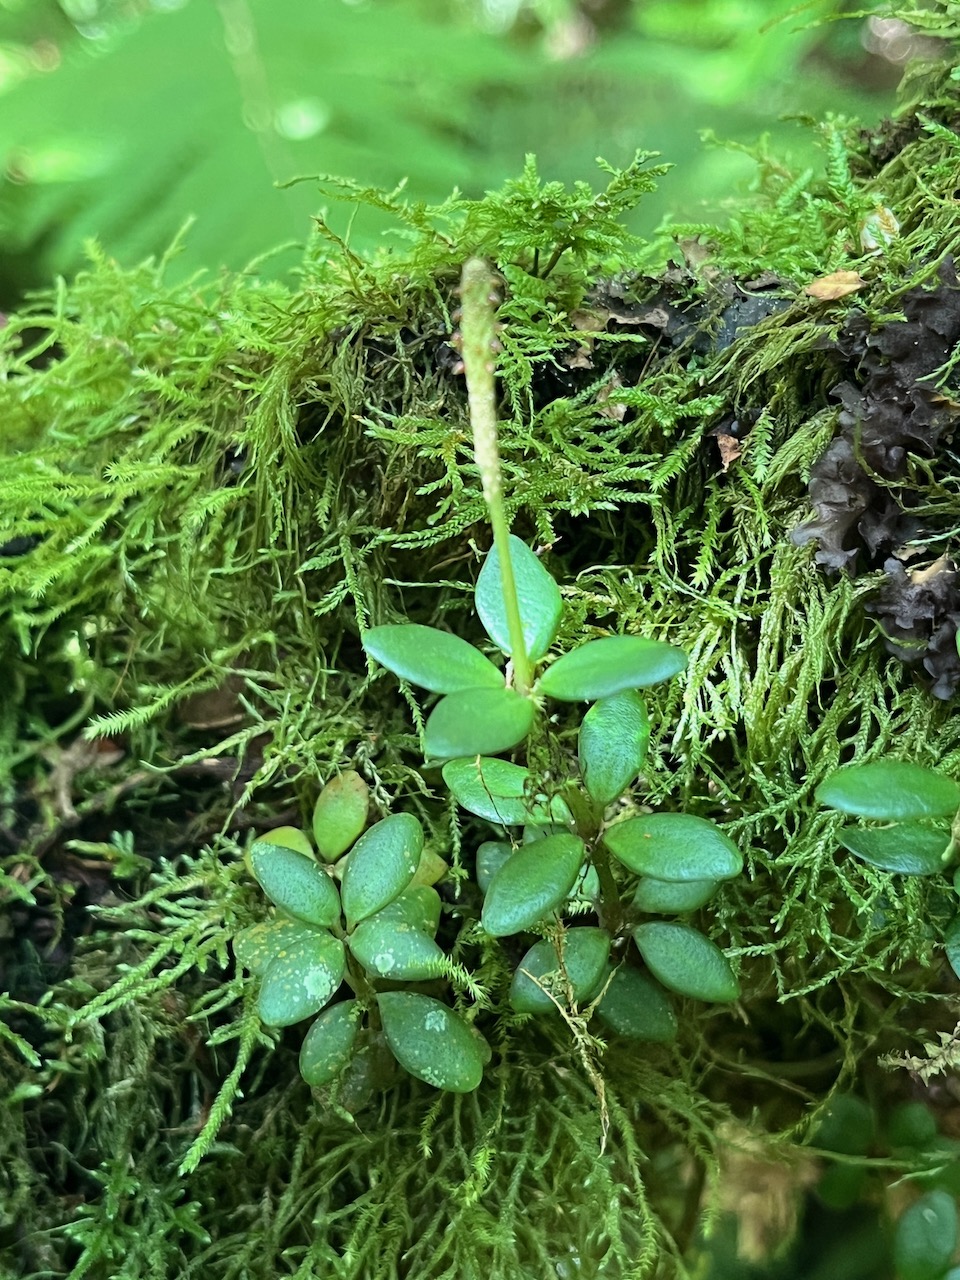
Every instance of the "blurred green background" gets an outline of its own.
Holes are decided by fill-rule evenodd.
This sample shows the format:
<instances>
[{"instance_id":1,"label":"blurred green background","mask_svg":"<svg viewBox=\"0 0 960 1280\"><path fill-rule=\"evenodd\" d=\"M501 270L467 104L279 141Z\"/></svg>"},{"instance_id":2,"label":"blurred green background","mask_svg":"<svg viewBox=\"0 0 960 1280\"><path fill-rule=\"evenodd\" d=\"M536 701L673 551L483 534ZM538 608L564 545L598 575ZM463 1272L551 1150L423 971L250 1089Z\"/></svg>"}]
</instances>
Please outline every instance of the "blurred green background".
<instances>
[{"instance_id":1,"label":"blurred green background","mask_svg":"<svg viewBox=\"0 0 960 1280\"><path fill-rule=\"evenodd\" d=\"M752 174L749 157L700 141L704 129L727 141L752 142L768 130L775 150L809 163L815 149L812 130L783 116L833 111L876 122L891 106L905 48L876 17L824 22L852 6L826 0L799 5L781 0L0 0L0 310L27 289L82 264L84 239L94 236L125 265L164 250L188 217L196 216L179 260L183 269L240 267L283 242L304 243L322 200L313 182L279 190L275 183L324 171L390 189L405 178L410 198L438 202L456 186L472 197L518 173L526 151L536 152L544 177L594 180L596 155L621 164L639 147L659 151L676 166L638 214L635 229L649 234L668 213L689 221L736 200ZM349 227L353 246L369 246L384 229L366 212ZM297 264L302 248L289 247L265 268L279 275ZM346 232L350 209L332 208L329 220Z\"/></svg>"}]
</instances>

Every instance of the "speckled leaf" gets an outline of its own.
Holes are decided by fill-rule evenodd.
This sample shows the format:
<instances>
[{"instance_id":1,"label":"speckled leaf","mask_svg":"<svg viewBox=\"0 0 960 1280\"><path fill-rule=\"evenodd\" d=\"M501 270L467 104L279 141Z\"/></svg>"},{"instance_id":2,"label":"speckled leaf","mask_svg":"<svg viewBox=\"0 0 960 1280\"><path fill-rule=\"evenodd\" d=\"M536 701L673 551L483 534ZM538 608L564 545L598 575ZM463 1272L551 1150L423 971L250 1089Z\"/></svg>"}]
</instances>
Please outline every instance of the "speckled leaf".
<instances>
[{"instance_id":1,"label":"speckled leaf","mask_svg":"<svg viewBox=\"0 0 960 1280\"><path fill-rule=\"evenodd\" d=\"M902 1280L945 1280L944 1273L950 1263L957 1245L960 1232L960 1217L955 1199L944 1190L931 1190L922 1195L904 1210L897 1222L894 1234L893 1257L898 1277Z\"/></svg>"},{"instance_id":2,"label":"speckled leaf","mask_svg":"<svg viewBox=\"0 0 960 1280\"><path fill-rule=\"evenodd\" d=\"M315 927L291 919L278 918L258 923L239 932L233 940L234 952L238 962L256 976L260 976L278 952L303 939L312 937L316 931Z\"/></svg>"},{"instance_id":3,"label":"speckled leaf","mask_svg":"<svg viewBox=\"0 0 960 1280\"><path fill-rule=\"evenodd\" d=\"M725 955L716 945L698 931L682 923L657 921L638 925L632 933L642 956L652 974L666 987L683 995L708 1002L726 1002L738 999L740 992L738 982Z\"/></svg>"},{"instance_id":4,"label":"speckled leaf","mask_svg":"<svg viewBox=\"0 0 960 1280\"><path fill-rule=\"evenodd\" d=\"M335 862L354 842L366 827L369 802L369 789L363 778L355 771L349 770L331 779L322 789L315 806L312 823L314 838L320 855L328 862Z\"/></svg>"},{"instance_id":5,"label":"speckled leaf","mask_svg":"<svg viewBox=\"0 0 960 1280\"><path fill-rule=\"evenodd\" d=\"M383 1027L389 1046L400 1063L410 1074L440 1089L462 1093L470 1092L478 1086L482 1078L485 1055L478 1034L455 1012L436 1000L416 993L394 991L380 994L378 1000Z\"/></svg>"},{"instance_id":6,"label":"speckled leaf","mask_svg":"<svg viewBox=\"0 0 960 1280\"><path fill-rule=\"evenodd\" d=\"M415 624L376 626L362 636L363 647L375 660L398 676L432 692L447 694L478 688L504 688L504 675L480 651L459 637L431 627Z\"/></svg>"},{"instance_id":7,"label":"speckled leaf","mask_svg":"<svg viewBox=\"0 0 960 1280\"><path fill-rule=\"evenodd\" d=\"M845 766L828 777L815 791L818 803L851 815L887 821L908 821L928 817L951 817L960 807L960 785L936 772L907 761L883 760L867 764Z\"/></svg>"},{"instance_id":8,"label":"speckled leaf","mask_svg":"<svg viewBox=\"0 0 960 1280\"><path fill-rule=\"evenodd\" d=\"M409 884L415 874L423 847L423 831L417 819L407 814L397 814L382 820L369 829L358 841L346 859L341 889L341 895L348 928L352 928L356 922L373 914L397 897Z\"/></svg>"},{"instance_id":9,"label":"speckled leaf","mask_svg":"<svg viewBox=\"0 0 960 1280\"><path fill-rule=\"evenodd\" d=\"M634 780L639 772L646 754L650 732L647 710L642 698L632 689L597 701L584 715L579 733L578 754L585 787L591 798L599 805L607 805L617 798Z\"/></svg>"},{"instance_id":10,"label":"speckled leaf","mask_svg":"<svg viewBox=\"0 0 960 1280\"><path fill-rule=\"evenodd\" d=\"M311 1086L318 1087L328 1083L337 1077L351 1059L359 1028L360 1008L355 1000L348 999L326 1009L321 1013L308 1030L301 1047L299 1062L301 1076Z\"/></svg>"},{"instance_id":11,"label":"speckled leaf","mask_svg":"<svg viewBox=\"0 0 960 1280\"><path fill-rule=\"evenodd\" d=\"M604 833L604 843L623 865L635 873L649 875L664 881L723 880L739 875L744 862L738 848L713 822L691 815L678 813L647 814L615 824Z\"/></svg>"},{"instance_id":12,"label":"speckled leaf","mask_svg":"<svg viewBox=\"0 0 960 1280\"><path fill-rule=\"evenodd\" d=\"M558 907L564 900L577 880L585 855L585 846L580 838L571 834L558 834L521 848L509 858L491 880L485 896L481 920L486 932L497 937L510 935L528 928Z\"/></svg>"},{"instance_id":13,"label":"speckled leaf","mask_svg":"<svg viewBox=\"0 0 960 1280\"><path fill-rule=\"evenodd\" d=\"M334 881L316 861L294 850L263 841L256 841L250 848L250 860L255 877L269 898L287 914L305 922L322 926L329 926L340 920L340 901Z\"/></svg>"},{"instance_id":14,"label":"speckled leaf","mask_svg":"<svg viewBox=\"0 0 960 1280\"><path fill-rule=\"evenodd\" d=\"M510 988L509 999L513 1008L520 1012L547 1013L555 1010L555 1003L542 987L546 984L563 1006L567 1005L567 981L572 988L574 1000L581 1006L597 992L606 969L611 945L611 936L606 930L594 927L571 928L564 932L562 972L557 948L552 939L544 939L532 946L519 963Z\"/></svg>"},{"instance_id":15,"label":"speckled leaf","mask_svg":"<svg viewBox=\"0 0 960 1280\"><path fill-rule=\"evenodd\" d=\"M951 842L948 830L939 831L914 824L900 824L895 826L879 828L845 827L838 834L839 843L866 863L885 871L909 875L928 875L940 872L945 868L942 857Z\"/></svg>"},{"instance_id":16,"label":"speckled leaf","mask_svg":"<svg viewBox=\"0 0 960 1280\"><path fill-rule=\"evenodd\" d=\"M675 1038L677 1031L677 1020L668 996L657 984L627 965L622 965L614 974L597 1009L598 1015L612 1030L628 1038L655 1043L668 1043Z\"/></svg>"},{"instance_id":17,"label":"speckled leaf","mask_svg":"<svg viewBox=\"0 0 960 1280\"><path fill-rule=\"evenodd\" d=\"M441 900L435 889L412 883L399 897L379 911L373 919L384 921L389 920L399 924L406 924L432 937L436 934L439 924L441 912Z\"/></svg>"},{"instance_id":18,"label":"speckled leaf","mask_svg":"<svg viewBox=\"0 0 960 1280\"><path fill-rule=\"evenodd\" d=\"M263 976L258 1001L258 1010L262 1021L268 1025L281 1027L291 1025L317 1012L327 1004L341 984L345 968L345 952L341 942L328 933L317 929L311 938L302 939L283 949L268 965Z\"/></svg>"},{"instance_id":19,"label":"speckled leaf","mask_svg":"<svg viewBox=\"0 0 960 1280\"><path fill-rule=\"evenodd\" d=\"M695 910L705 904L717 889L719 881L706 879L681 882L668 882L649 877L642 877L637 887L633 902L638 910L652 914L681 914Z\"/></svg>"},{"instance_id":20,"label":"speckled leaf","mask_svg":"<svg viewBox=\"0 0 960 1280\"><path fill-rule=\"evenodd\" d=\"M562 600L557 584L535 554L516 536L510 534L509 545L525 644L529 658L535 662L545 654L555 636L562 609ZM512 647L503 599L502 576L498 549L494 545L487 555L478 578L475 593L475 604L481 620L489 636L505 654L511 654Z\"/></svg>"},{"instance_id":21,"label":"speckled leaf","mask_svg":"<svg viewBox=\"0 0 960 1280\"><path fill-rule=\"evenodd\" d=\"M569 810L561 798L555 797L548 803L545 796L528 795L529 770L508 761L489 757L475 759L458 759L449 761L442 769L443 779L464 810L504 826L519 825L530 822L548 823L554 821L564 824L570 819Z\"/></svg>"},{"instance_id":22,"label":"speckled leaf","mask_svg":"<svg viewBox=\"0 0 960 1280\"><path fill-rule=\"evenodd\" d=\"M514 689L501 687L496 689L473 689L445 696L434 708L427 720L424 735L424 749L427 758L440 759L494 755L517 745L528 736L534 719L535 707L531 700L520 696Z\"/></svg>"},{"instance_id":23,"label":"speckled leaf","mask_svg":"<svg viewBox=\"0 0 960 1280\"><path fill-rule=\"evenodd\" d=\"M481 892L485 894L493 877L500 869L515 850L514 846L507 842L495 841L483 842L477 849L476 858L476 879Z\"/></svg>"},{"instance_id":24,"label":"speckled leaf","mask_svg":"<svg viewBox=\"0 0 960 1280\"><path fill-rule=\"evenodd\" d=\"M611 636L587 642L559 659L544 672L538 683L537 692L564 701L590 701L606 698L625 690L640 688L669 679L685 669L688 659L683 651L669 644L636 636Z\"/></svg>"},{"instance_id":25,"label":"speckled leaf","mask_svg":"<svg viewBox=\"0 0 960 1280\"><path fill-rule=\"evenodd\" d=\"M960 979L960 914L951 921L945 932L944 942L947 958L957 978Z\"/></svg>"},{"instance_id":26,"label":"speckled leaf","mask_svg":"<svg viewBox=\"0 0 960 1280\"><path fill-rule=\"evenodd\" d=\"M359 923L348 942L352 955L375 977L401 981L420 981L438 977L443 971L445 963L444 954L431 936L406 922L382 918L382 912Z\"/></svg>"}]
</instances>

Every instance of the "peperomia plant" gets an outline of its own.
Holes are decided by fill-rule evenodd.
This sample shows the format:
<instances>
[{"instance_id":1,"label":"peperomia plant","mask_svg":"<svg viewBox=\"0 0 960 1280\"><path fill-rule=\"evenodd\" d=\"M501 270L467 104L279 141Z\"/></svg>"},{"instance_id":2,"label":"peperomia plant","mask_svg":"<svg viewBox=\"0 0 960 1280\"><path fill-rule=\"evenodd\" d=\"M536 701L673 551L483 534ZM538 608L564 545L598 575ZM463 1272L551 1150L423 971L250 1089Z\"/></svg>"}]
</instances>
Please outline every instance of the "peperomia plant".
<instances>
[{"instance_id":1,"label":"peperomia plant","mask_svg":"<svg viewBox=\"0 0 960 1280\"><path fill-rule=\"evenodd\" d=\"M860 765L847 765L829 775L815 792L820 804L863 821L843 827L838 836L841 845L862 861L879 870L913 876L928 876L952 871L954 890L960 892L960 784L942 774L911 762L886 759ZM954 917L944 932L945 951L954 973L960 978L960 913Z\"/></svg>"},{"instance_id":2,"label":"peperomia plant","mask_svg":"<svg viewBox=\"0 0 960 1280\"><path fill-rule=\"evenodd\" d=\"M322 790L313 815L314 841L323 860L337 863L331 870L317 861L305 832L284 827L253 843L248 854L250 869L277 911L274 918L241 931L233 944L238 961L261 980L258 997L259 1016L267 1025L284 1028L319 1013L304 1038L300 1056L300 1072L310 1085L320 1086L337 1077L359 1052L367 1052L383 1039L401 1066L435 1086L460 1093L474 1089L491 1052L481 1035L442 1002L421 993L395 990L396 983L430 981L457 973L434 939L440 922L441 900L432 884L446 871L446 863L425 848L422 827L415 817L401 813L381 820L366 830L369 792L362 778L351 770L335 778ZM349 998L330 1004L342 985L350 990ZM442 1045L442 1053L431 1053L434 1041Z\"/></svg>"},{"instance_id":3,"label":"peperomia plant","mask_svg":"<svg viewBox=\"0 0 960 1280\"><path fill-rule=\"evenodd\" d=\"M474 259L464 267L462 341L477 462L495 539L474 589L477 613L492 643L507 659L503 669L478 649L450 633L417 624L374 626L361 636L367 655L402 679L441 696L424 724L424 750L461 808L497 828L476 850L476 881L484 900L467 941L528 936L529 944L514 972L506 998L518 1014L561 1013L582 1025L596 1013L609 1030L641 1040L666 1043L676 1035L677 1020L668 992L715 1003L736 1000L739 986L725 953L686 919L744 866L740 851L712 821L685 813L653 813L618 804L643 769L650 733L647 708L638 691L683 672L686 654L669 643L629 634L592 639L557 657L551 652L563 613L560 588L533 551L509 532L503 503L495 421L492 278L486 264ZM467 1020L432 995L396 986L451 981L478 996L477 988L436 942L442 902L432 886L447 868L439 857L426 864L420 823L404 814L387 817L362 834L367 801L358 775L345 774L322 791L313 824L320 856L337 859L341 885L315 860L302 832L253 844L252 870L279 913L272 922L255 926L237 938L237 958L262 978L259 999L263 1021L283 1026L320 1013L304 1040L300 1069L311 1084L326 1083L342 1070L365 1036L383 1036L399 1063L413 1075L441 1088L464 1092L478 1085L490 1049ZM545 746L554 732L549 703L588 703L567 777L550 777L503 753L523 754L527 742ZM329 1004L343 981L352 989L348 1000ZM562 758L562 745L553 742L550 758ZM469 918L469 909L458 901L455 914Z\"/></svg>"}]
</instances>

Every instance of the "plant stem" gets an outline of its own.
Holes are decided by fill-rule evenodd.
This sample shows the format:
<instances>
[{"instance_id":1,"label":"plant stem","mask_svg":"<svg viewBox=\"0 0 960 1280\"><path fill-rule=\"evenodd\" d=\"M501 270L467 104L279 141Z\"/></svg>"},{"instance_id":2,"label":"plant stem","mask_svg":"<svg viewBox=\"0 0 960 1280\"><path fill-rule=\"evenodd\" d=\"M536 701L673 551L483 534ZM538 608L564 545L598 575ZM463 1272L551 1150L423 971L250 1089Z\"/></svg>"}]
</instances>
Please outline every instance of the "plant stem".
<instances>
[{"instance_id":1,"label":"plant stem","mask_svg":"<svg viewBox=\"0 0 960 1280\"><path fill-rule=\"evenodd\" d=\"M500 565L504 605L510 639L515 689L524 697L532 685L532 670L525 643L509 543L509 525L503 500L502 481L497 438L495 377L493 356L496 340L494 277L488 264L480 258L471 258L464 265L461 281L462 318L461 323L462 355L467 382L469 407L475 456Z\"/></svg>"}]
</instances>

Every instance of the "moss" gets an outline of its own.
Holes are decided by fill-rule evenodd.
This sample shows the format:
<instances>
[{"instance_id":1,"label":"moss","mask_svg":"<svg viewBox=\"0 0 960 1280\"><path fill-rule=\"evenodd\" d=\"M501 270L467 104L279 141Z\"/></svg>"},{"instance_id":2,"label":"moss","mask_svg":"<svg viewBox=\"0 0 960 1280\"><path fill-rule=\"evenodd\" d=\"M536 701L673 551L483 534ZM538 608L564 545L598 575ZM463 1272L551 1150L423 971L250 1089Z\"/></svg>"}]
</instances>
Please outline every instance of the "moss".
<instances>
[{"instance_id":1,"label":"moss","mask_svg":"<svg viewBox=\"0 0 960 1280\"><path fill-rule=\"evenodd\" d=\"M761 152L757 193L729 224L681 228L687 258L654 278L651 251L617 230L617 218L651 183L644 157L600 195L541 186L534 167L488 199L427 209L341 183L340 195L393 210L403 235L373 260L360 260L323 228L296 291L244 276L166 285L164 262L126 271L97 252L86 274L35 302L0 331L0 407L9 443L0 480L2 655L12 691L0 709L7 903L21 951L6 943L14 1040L0 1047L18 1091L6 1143L0 1246L25 1276L407 1276L680 1275L706 1169L715 1163L723 1116L788 1133L880 1053L906 1052L945 1018L931 932L949 910L936 884L891 878L835 857L835 818L814 810L813 789L836 764L888 751L956 771L959 721L911 669L887 655L866 608L882 572L827 578L787 535L809 512L807 478L839 426L831 387L856 373L837 338L853 313L878 332L900 320L904 289L935 285L939 263L956 248L956 82L941 71L895 126L907 144L887 161L883 141L834 122L825 127L826 176L812 181ZM749 851L749 876L723 887L714 932L741 962L746 1018L690 1010L676 1052L611 1050L602 1058L610 1131L602 1158L600 1108L571 1043L506 1019L488 1019L503 1062L476 1096L453 1101L395 1081L381 1097L356 1078L319 1104L297 1080L294 1036L268 1037L243 1004L227 941L257 908L236 849L244 831L305 814L325 777L349 764L370 781L378 809L408 805L459 869L474 846L418 758L419 705L365 665L358 630L403 617L481 636L467 605L486 531L452 340L459 264L473 251L494 257L502 274L501 447L516 530L546 550L568 598L565 640L626 625L689 650L689 680L650 699L654 733L646 800L715 818ZM860 270L868 287L836 304L814 301L799 287L840 268ZM863 254L859 228L879 203L896 211L901 234L878 254ZM462 942L456 954L493 993L509 975L503 954ZM906 488L946 492L956 480L956 455L944 450L934 476L914 466ZM124 754L108 768L69 753L80 732ZM938 555L948 534L942 520L916 550ZM65 939L57 974L42 921ZM95 904L95 933L65 912ZM814 1075L797 1091L790 1072L812 1062ZM29 1043L43 1052L44 1066L23 1065ZM197 714L199 693L214 694L214 713ZM50 785L52 761L72 803Z\"/></svg>"}]
</instances>

